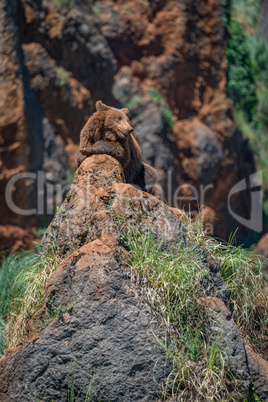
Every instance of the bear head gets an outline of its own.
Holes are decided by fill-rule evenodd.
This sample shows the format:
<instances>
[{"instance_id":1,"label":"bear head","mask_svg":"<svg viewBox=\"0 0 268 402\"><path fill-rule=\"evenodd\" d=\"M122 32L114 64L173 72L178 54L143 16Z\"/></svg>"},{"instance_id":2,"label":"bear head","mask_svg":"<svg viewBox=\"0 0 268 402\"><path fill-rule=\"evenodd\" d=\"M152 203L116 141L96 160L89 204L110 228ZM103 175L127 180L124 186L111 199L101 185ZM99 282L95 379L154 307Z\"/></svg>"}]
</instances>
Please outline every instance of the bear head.
<instances>
[{"instance_id":1,"label":"bear head","mask_svg":"<svg viewBox=\"0 0 268 402\"><path fill-rule=\"evenodd\" d=\"M133 131L132 127L127 116L129 110L126 108L119 109L105 105L100 101L96 101L96 110L97 110L96 114L102 115L103 119L103 128L106 133L110 133L115 135L116 139L126 139Z\"/></svg>"}]
</instances>

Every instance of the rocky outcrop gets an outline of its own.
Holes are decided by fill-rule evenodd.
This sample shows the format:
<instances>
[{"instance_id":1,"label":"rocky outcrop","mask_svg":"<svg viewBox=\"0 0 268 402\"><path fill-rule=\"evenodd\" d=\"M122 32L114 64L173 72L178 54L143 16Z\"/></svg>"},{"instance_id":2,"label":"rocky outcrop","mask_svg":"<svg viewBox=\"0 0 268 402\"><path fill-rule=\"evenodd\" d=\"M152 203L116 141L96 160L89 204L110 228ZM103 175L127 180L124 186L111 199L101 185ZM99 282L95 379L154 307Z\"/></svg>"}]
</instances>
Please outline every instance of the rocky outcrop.
<instances>
[{"instance_id":1,"label":"rocky outcrop","mask_svg":"<svg viewBox=\"0 0 268 402\"><path fill-rule=\"evenodd\" d=\"M0 181L2 190L0 195L2 206L0 216L1 224L12 224L22 226L28 226L36 224L38 220L37 210L38 198L37 172L42 170L42 187L41 191L45 193L46 185L66 185L67 157L62 139L55 135L43 111L30 87L29 77L24 64L23 55L16 25L13 4L5 0L0 1L1 33L0 37L1 45L0 67L1 71L0 80L1 94L0 107L1 113L0 117L1 169ZM49 195L54 198L54 189ZM10 181L11 177L14 182Z\"/></svg>"},{"instance_id":2,"label":"rocky outcrop","mask_svg":"<svg viewBox=\"0 0 268 402\"><path fill-rule=\"evenodd\" d=\"M123 247L124 227L136 226L141 231L150 229L155 235L156 241L161 240L165 250L182 241L186 248L189 243L181 218L181 211L169 207L156 198L125 183L122 166L108 155L88 157L78 169L71 189L48 229L43 241L42 252L52 249L55 241L62 256L67 252L73 252L59 266L49 280L46 289L46 310L65 309L65 313L43 329L40 334L17 349L7 351L0 361L0 401L26 401L29 395L43 399L49 397L56 401L66 400L70 384L69 370L74 370L74 392L84 398L91 384L92 400L97 401L104 399L111 401L148 401L159 400L162 384L173 369L164 351L157 346L155 339L165 339L165 330L144 296L142 285L131 281L131 269L127 263ZM210 256L204 254L199 268L208 271L208 277L202 283L204 301L211 310L211 320L207 325L207 334L216 336L220 341L220 346L229 368L235 377L237 394L232 395L239 400L240 396L249 397L253 377L259 378L253 365L249 367L245 345L226 305L228 301L228 292L215 262ZM77 360L75 368L71 364Z\"/></svg>"},{"instance_id":3,"label":"rocky outcrop","mask_svg":"<svg viewBox=\"0 0 268 402\"><path fill-rule=\"evenodd\" d=\"M107 398L111 401L147 401L158 400L158 393L165 376L165 355L155 344L153 333L164 334L153 313L137 289L131 285L126 268L117 261L112 249L98 239L81 247L62 263L50 280L47 287L47 299L56 306L74 305L70 311L64 314L61 319L55 320L33 341L25 345L10 356L3 357L0 362L0 401L26 401L32 395L39 399L52 398L54 402L68 400L68 382L72 364L76 360L74 394L84 400L91 387L89 395L96 401Z\"/></svg>"},{"instance_id":4,"label":"rocky outcrop","mask_svg":"<svg viewBox=\"0 0 268 402\"><path fill-rule=\"evenodd\" d=\"M128 184L123 184L125 179L120 163L106 154L99 156L92 156L84 161L77 171L72 186L59 210L52 221L42 241L44 251L51 247L54 238L61 253L76 249L86 242L98 239L109 245L114 246L120 243L121 231L119 224L121 220L127 220L128 224L136 222L137 216L141 215L152 227L154 233L160 238L164 236L167 242L178 241L185 237L183 226L177 215L172 209L156 198L147 193L143 192Z\"/></svg>"}]
</instances>

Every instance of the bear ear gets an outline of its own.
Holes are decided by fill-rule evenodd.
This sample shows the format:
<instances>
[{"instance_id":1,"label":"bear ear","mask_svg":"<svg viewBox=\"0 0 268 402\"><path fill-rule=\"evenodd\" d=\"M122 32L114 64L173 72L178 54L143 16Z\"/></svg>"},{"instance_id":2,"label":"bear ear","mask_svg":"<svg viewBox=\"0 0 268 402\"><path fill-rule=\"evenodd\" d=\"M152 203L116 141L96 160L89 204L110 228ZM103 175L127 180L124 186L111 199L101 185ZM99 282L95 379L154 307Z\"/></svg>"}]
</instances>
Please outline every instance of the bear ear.
<instances>
[{"instance_id":1,"label":"bear ear","mask_svg":"<svg viewBox=\"0 0 268 402\"><path fill-rule=\"evenodd\" d=\"M127 108L122 108L121 111L126 114L130 113L129 112L129 109Z\"/></svg>"},{"instance_id":2,"label":"bear ear","mask_svg":"<svg viewBox=\"0 0 268 402\"><path fill-rule=\"evenodd\" d=\"M98 111L102 111L110 109L108 108L110 107L102 103L102 100L101 102L100 100L96 102L96 110Z\"/></svg>"}]
</instances>

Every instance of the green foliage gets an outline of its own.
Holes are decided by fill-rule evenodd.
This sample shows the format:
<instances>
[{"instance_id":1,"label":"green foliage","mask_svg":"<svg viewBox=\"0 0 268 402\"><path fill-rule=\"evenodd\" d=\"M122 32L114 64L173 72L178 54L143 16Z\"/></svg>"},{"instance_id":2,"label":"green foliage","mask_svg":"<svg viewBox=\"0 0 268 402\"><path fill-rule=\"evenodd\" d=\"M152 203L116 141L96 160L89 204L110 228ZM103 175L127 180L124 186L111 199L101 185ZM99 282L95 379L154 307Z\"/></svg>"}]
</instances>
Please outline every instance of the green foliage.
<instances>
[{"instance_id":1,"label":"green foliage","mask_svg":"<svg viewBox=\"0 0 268 402\"><path fill-rule=\"evenodd\" d=\"M56 66L55 68L56 80L58 84L60 87L64 86L68 86L70 85L70 81L71 73L66 70L61 66Z\"/></svg>"},{"instance_id":2,"label":"green foliage","mask_svg":"<svg viewBox=\"0 0 268 402\"><path fill-rule=\"evenodd\" d=\"M244 26L247 33L247 34L251 32L253 28L257 26L259 20L260 8L260 0L232 0L231 3L231 11L234 16L239 20L240 24Z\"/></svg>"},{"instance_id":3,"label":"green foliage","mask_svg":"<svg viewBox=\"0 0 268 402\"><path fill-rule=\"evenodd\" d=\"M237 20L231 17L229 28L228 26L229 36L228 45L226 53L228 63L227 80L227 91L230 97L232 98L237 109L246 110L249 119L251 121L256 111L257 99L255 91L255 82L254 77L257 72L251 61L243 29Z\"/></svg>"},{"instance_id":4,"label":"green foliage","mask_svg":"<svg viewBox=\"0 0 268 402\"><path fill-rule=\"evenodd\" d=\"M235 120L236 124L243 134L249 141L250 146L257 156L257 168L263 172L263 188L268 189L268 172L267 168L268 150L268 67L268 47L267 42L260 35L258 28L260 9L260 0L237 0L232 2L232 7L227 10L231 16L227 21L228 38L228 42L226 54L228 63L227 80L227 89L229 96L234 100L235 116ZM268 200L264 200L264 208L266 215L266 220L268 223Z\"/></svg>"},{"instance_id":5,"label":"green foliage","mask_svg":"<svg viewBox=\"0 0 268 402\"><path fill-rule=\"evenodd\" d=\"M148 300L167 328L168 340L157 339L159 347L164 349L173 364L173 372L168 376L164 393L172 391L172 395L179 399L183 396L184 400L222 400L232 400L228 390L227 383L230 376L224 365L224 361L219 347L219 340L206 340L203 334L203 326L207 316L206 307L199 301L204 295L201 285L202 281L207 277L208 272L202 265L202 257L198 247L193 243L186 244L182 242L177 244L171 249L166 249L165 245L158 241L149 229L144 232L132 228L124 232L122 239L126 248L132 271L132 277L141 282L146 290Z\"/></svg>"},{"instance_id":6,"label":"green foliage","mask_svg":"<svg viewBox=\"0 0 268 402\"><path fill-rule=\"evenodd\" d=\"M39 239L43 237L46 232L46 229L48 228L41 226L36 230L34 231L34 235L36 239Z\"/></svg>"},{"instance_id":7,"label":"green foliage","mask_svg":"<svg viewBox=\"0 0 268 402\"><path fill-rule=\"evenodd\" d=\"M254 386L252 389L253 393L253 402L262 402L257 395L255 391L255 390Z\"/></svg>"},{"instance_id":8,"label":"green foliage","mask_svg":"<svg viewBox=\"0 0 268 402\"><path fill-rule=\"evenodd\" d=\"M73 304L66 306L55 306L53 302L49 301L47 303L48 310L47 308L48 316L48 323L57 318L59 318L67 312L71 310L73 306Z\"/></svg>"},{"instance_id":9,"label":"green foliage","mask_svg":"<svg viewBox=\"0 0 268 402\"><path fill-rule=\"evenodd\" d=\"M124 5L123 8L128 12L131 14L134 14L134 12L130 6L126 5Z\"/></svg>"},{"instance_id":10,"label":"green foliage","mask_svg":"<svg viewBox=\"0 0 268 402\"><path fill-rule=\"evenodd\" d=\"M127 107L130 111L132 111L138 107L138 106L142 104L142 98L138 95L134 95L133 97L127 100L125 96L122 96L121 102L123 106L123 107Z\"/></svg>"},{"instance_id":11,"label":"green foliage","mask_svg":"<svg viewBox=\"0 0 268 402\"><path fill-rule=\"evenodd\" d=\"M98 16L102 15L101 14L101 12L98 2L95 2L92 7L92 9L93 13L97 15Z\"/></svg>"},{"instance_id":12,"label":"green foliage","mask_svg":"<svg viewBox=\"0 0 268 402\"><path fill-rule=\"evenodd\" d=\"M53 4L57 6L58 7L64 7L70 9L73 7L73 0L51 0Z\"/></svg>"},{"instance_id":13,"label":"green foliage","mask_svg":"<svg viewBox=\"0 0 268 402\"><path fill-rule=\"evenodd\" d=\"M68 184L70 185L72 184L74 179L75 171L73 171L70 169L68 169L66 173L67 179Z\"/></svg>"},{"instance_id":14,"label":"green foliage","mask_svg":"<svg viewBox=\"0 0 268 402\"><path fill-rule=\"evenodd\" d=\"M174 124L175 121L173 117L173 113L172 110L170 110L165 102L162 97L160 93L154 88L150 88L149 90L149 94L151 98L155 101L160 108L161 111L165 122L168 127L172 128Z\"/></svg>"},{"instance_id":15,"label":"green foliage","mask_svg":"<svg viewBox=\"0 0 268 402\"><path fill-rule=\"evenodd\" d=\"M258 158L258 168L262 170L262 178L263 188L266 189L268 188L268 172L267 168L268 148L267 133L266 133L262 122L258 119L258 115L255 116L251 122L248 121L245 112L242 110L235 110L234 117L235 122L237 126L243 134L249 141L252 150L257 154ZM264 202L265 205L265 199Z\"/></svg>"}]
</instances>

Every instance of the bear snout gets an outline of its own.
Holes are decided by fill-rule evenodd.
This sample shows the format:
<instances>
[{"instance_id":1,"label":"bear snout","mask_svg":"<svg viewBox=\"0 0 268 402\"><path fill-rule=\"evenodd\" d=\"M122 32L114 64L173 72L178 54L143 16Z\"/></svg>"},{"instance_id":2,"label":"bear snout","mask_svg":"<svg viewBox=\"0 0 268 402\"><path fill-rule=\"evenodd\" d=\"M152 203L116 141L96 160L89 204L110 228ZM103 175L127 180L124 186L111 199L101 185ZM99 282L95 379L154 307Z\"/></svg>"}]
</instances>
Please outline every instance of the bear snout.
<instances>
[{"instance_id":1,"label":"bear snout","mask_svg":"<svg viewBox=\"0 0 268 402\"><path fill-rule=\"evenodd\" d=\"M129 129L129 134L132 134L134 130L132 127Z\"/></svg>"}]
</instances>

